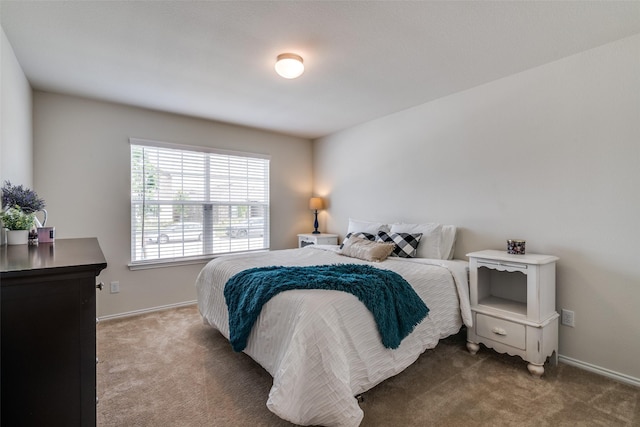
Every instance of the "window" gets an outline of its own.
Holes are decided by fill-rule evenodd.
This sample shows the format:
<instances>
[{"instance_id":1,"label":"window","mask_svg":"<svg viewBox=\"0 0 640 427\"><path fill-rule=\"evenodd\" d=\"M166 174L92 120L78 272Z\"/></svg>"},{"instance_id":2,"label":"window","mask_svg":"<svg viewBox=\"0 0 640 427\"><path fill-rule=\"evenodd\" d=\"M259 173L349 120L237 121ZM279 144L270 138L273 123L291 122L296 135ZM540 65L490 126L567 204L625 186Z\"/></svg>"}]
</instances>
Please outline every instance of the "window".
<instances>
[{"instance_id":1,"label":"window","mask_svg":"<svg viewBox=\"0 0 640 427\"><path fill-rule=\"evenodd\" d=\"M218 254L269 249L269 157L262 155L184 146L130 138L131 150L131 252L132 266L207 258Z\"/></svg>"}]
</instances>

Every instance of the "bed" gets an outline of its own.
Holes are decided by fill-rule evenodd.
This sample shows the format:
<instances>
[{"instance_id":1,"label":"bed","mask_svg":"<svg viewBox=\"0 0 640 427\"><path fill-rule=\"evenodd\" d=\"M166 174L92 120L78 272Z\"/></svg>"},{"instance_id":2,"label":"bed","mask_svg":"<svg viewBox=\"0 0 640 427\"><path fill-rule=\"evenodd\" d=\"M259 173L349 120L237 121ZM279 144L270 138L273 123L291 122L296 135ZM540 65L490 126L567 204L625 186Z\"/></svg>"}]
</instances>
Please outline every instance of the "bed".
<instances>
[{"instance_id":1,"label":"bed","mask_svg":"<svg viewBox=\"0 0 640 427\"><path fill-rule=\"evenodd\" d=\"M371 312L353 295L345 292L315 289L305 290L291 290L277 294L265 304L252 329L244 351L272 375L273 383L267 402L268 408L281 418L299 425L358 426L364 415L358 404L356 396L404 370L427 349L435 347L439 340L458 332L463 324L471 325L466 262L446 259L389 257L379 263L342 255L338 246L308 246L303 248L252 254L222 256L211 261L203 268L196 281L199 310L205 322L218 330L229 340L229 315L224 296L224 286L233 275L250 268L274 266L309 266L339 264L366 264L398 273L411 285L430 310L428 316L394 349L384 347Z\"/></svg>"}]
</instances>

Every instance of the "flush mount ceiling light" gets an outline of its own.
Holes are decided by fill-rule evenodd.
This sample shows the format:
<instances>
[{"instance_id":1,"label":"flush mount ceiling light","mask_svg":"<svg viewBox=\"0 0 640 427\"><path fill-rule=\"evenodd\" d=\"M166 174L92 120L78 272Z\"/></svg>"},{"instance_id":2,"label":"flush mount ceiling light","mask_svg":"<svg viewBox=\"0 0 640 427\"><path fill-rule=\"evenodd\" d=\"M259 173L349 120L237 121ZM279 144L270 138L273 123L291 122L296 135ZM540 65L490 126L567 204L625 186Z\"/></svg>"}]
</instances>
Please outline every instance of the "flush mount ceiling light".
<instances>
[{"instance_id":1,"label":"flush mount ceiling light","mask_svg":"<svg viewBox=\"0 0 640 427\"><path fill-rule=\"evenodd\" d=\"M286 53L278 55L277 60L275 67L276 72L281 76L288 79L293 79L299 77L304 71L303 59L298 55L290 53Z\"/></svg>"}]
</instances>

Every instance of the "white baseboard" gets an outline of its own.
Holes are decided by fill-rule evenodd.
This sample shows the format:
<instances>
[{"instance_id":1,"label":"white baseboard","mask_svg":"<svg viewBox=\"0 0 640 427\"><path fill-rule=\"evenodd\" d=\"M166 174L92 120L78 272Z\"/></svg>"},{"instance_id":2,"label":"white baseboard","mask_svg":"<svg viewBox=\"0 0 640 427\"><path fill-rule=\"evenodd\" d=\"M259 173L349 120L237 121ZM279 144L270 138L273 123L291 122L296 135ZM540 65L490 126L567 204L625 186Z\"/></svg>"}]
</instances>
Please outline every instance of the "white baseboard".
<instances>
[{"instance_id":1,"label":"white baseboard","mask_svg":"<svg viewBox=\"0 0 640 427\"><path fill-rule=\"evenodd\" d=\"M638 387L640 387L640 379L624 374L620 373L588 363L559 354L558 358L561 362L610 378L617 381Z\"/></svg>"},{"instance_id":2,"label":"white baseboard","mask_svg":"<svg viewBox=\"0 0 640 427\"><path fill-rule=\"evenodd\" d=\"M121 318L129 317L138 315L170 309L188 306L197 304L197 300L192 300L194 301L189 301L161 306L154 307L116 314L103 316L98 317L99 321Z\"/></svg>"}]
</instances>

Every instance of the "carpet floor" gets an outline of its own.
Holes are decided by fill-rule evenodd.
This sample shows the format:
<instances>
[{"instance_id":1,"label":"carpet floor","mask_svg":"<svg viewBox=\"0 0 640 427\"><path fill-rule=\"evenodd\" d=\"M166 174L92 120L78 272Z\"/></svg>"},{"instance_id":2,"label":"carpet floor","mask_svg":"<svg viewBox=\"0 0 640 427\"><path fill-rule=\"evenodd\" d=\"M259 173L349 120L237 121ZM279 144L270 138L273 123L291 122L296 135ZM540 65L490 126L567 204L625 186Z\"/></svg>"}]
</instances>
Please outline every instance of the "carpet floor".
<instances>
[{"instance_id":1,"label":"carpet floor","mask_svg":"<svg viewBox=\"0 0 640 427\"><path fill-rule=\"evenodd\" d=\"M97 426L293 426L269 411L266 402L272 381L270 375L244 353L235 353L226 339L214 329L204 325L195 305L131 317L100 322L97 327L97 344L99 361L97 369L98 405ZM464 332L442 341L435 349L427 350L410 368L366 392L360 405L365 414L362 427L402 426L640 426L640 389L561 363L555 367L548 367L541 380L530 376L522 359L498 354L483 347L475 357L466 350Z\"/></svg>"}]
</instances>

